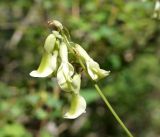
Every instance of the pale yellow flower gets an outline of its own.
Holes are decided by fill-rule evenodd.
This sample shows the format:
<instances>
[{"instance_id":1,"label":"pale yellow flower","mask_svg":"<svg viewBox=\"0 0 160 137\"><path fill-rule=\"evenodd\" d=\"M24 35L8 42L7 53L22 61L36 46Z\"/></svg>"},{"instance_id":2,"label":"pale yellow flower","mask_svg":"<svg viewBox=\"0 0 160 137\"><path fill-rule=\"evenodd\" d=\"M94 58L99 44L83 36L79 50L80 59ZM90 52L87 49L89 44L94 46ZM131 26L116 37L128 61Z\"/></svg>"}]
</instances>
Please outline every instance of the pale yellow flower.
<instances>
[{"instance_id":1,"label":"pale yellow flower","mask_svg":"<svg viewBox=\"0 0 160 137\"><path fill-rule=\"evenodd\" d=\"M53 55L50 53L45 52L42 57L41 63L40 64L37 70L33 70L30 74L30 76L35 77L46 77L48 76L57 70L57 59L58 51L54 51L53 54Z\"/></svg>"},{"instance_id":2,"label":"pale yellow flower","mask_svg":"<svg viewBox=\"0 0 160 137\"><path fill-rule=\"evenodd\" d=\"M64 118L70 119L74 119L78 117L82 114L86 112L85 109L86 111L86 102L84 98L78 94L72 94L71 102L70 106L69 111L64 114Z\"/></svg>"},{"instance_id":3,"label":"pale yellow flower","mask_svg":"<svg viewBox=\"0 0 160 137\"><path fill-rule=\"evenodd\" d=\"M107 70L100 69L100 67L98 63L91 59L86 62L88 73L92 79L96 81L105 77L109 75L110 71L105 71Z\"/></svg>"},{"instance_id":4,"label":"pale yellow flower","mask_svg":"<svg viewBox=\"0 0 160 137\"><path fill-rule=\"evenodd\" d=\"M80 57L85 63L87 70L88 73L92 80L93 79L94 81L98 81L100 79L105 77L109 75L110 71L108 71L101 69L100 68L99 64L92 59L87 53L80 45L76 44L75 47L76 52L77 52Z\"/></svg>"}]
</instances>

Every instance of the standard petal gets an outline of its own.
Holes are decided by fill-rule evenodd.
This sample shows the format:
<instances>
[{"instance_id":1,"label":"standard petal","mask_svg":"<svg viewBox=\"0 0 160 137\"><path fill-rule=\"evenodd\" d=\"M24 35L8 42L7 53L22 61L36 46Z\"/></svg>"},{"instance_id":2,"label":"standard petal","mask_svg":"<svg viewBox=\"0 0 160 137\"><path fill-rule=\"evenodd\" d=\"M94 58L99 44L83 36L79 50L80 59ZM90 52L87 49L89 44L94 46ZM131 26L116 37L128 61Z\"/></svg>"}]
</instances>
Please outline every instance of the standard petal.
<instances>
[{"instance_id":1,"label":"standard petal","mask_svg":"<svg viewBox=\"0 0 160 137\"><path fill-rule=\"evenodd\" d=\"M55 35L54 34L50 34L46 39L45 41L44 48L46 51L46 52L51 53L52 53L55 45L56 39Z\"/></svg>"},{"instance_id":2,"label":"standard petal","mask_svg":"<svg viewBox=\"0 0 160 137\"><path fill-rule=\"evenodd\" d=\"M69 119L74 119L78 117L82 114L86 112L85 109L86 111L86 102L84 98L78 94L74 94L72 95L71 104L68 112L65 113L64 118Z\"/></svg>"},{"instance_id":3,"label":"standard petal","mask_svg":"<svg viewBox=\"0 0 160 137\"><path fill-rule=\"evenodd\" d=\"M52 58L52 54L44 53L43 57L42 58L41 62L37 70L32 71L30 74L30 76L35 77L46 77L50 75L53 71L53 68L51 64Z\"/></svg>"}]
</instances>

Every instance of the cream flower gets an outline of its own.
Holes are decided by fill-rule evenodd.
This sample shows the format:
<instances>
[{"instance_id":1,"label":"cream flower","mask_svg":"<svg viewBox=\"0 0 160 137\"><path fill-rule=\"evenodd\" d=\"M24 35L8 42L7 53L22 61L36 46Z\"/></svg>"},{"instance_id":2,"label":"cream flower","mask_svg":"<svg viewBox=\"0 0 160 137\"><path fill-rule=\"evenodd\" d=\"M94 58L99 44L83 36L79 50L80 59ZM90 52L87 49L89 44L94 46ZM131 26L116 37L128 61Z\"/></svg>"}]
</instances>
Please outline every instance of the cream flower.
<instances>
[{"instance_id":1,"label":"cream flower","mask_svg":"<svg viewBox=\"0 0 160 137\"><path fill-rule=\"evenodd\" d=\"M98 63L91 59L86 62L88 73L92 79L96 81L105 77L109 75L110 71L105 71L107 70L100 69L100 67Z\"/></svg>"},{"instance_id":2,"label":"cream flower","mask_svg":"<svg viewBox=\"0 0 160 137\"><path fill-rule=\"evenodd\" d=\"M54 34L57 32L53 33L49 35L48 36L45 41L44 48L44 54L43 54L41 62L37 70L32 71L30 74L30 76L35 77L46 77L48 76L57 70L57 60L58 54L59 42L58 44L59 40L57 39L57 35Z\"/></svg>"},{"instance_id":3,"label":"cream flower","mask_svg":"<svg viewBox=\"0 0 160 137\"><path fill-rule=\"evenodd\" d=\"M78 94L72 94L71 103L69 110L69 111L64 114L64 118L70 119L74 119L80 116L81 114L87 112L85 111L86 109L86 102L84 98Z\"/></svg>"},{"instance_id":4,"label":"cream flower","mask_svg":"<svg viewBox=\"0 0 160 137\"><path fill-rule=\"evenodd\" d=\"M101 69L100 68L99 64L92 59L87 53L80 45L76 44L75 47L75 49L79 56L82 58L86 65L89 76L94 80L97 81L100 79L105 77L109 75L110 71L108 71Z\"/></svg>"},{"instance_id":5,"label":"cream flower","mask_svg":"<svg viewBox=\"0 0 160 137\"><path fill-rule=\"evenodd\" d=\"M50 52L50 54L46 52L44 53L40 64L37 70L33 70L30 74L30 76L35 77L46 77L50 75L51 74L56 71L57 67L57 59L58 51L55 50L53 53L53 56Z\"/></svg>"}]
</instances>

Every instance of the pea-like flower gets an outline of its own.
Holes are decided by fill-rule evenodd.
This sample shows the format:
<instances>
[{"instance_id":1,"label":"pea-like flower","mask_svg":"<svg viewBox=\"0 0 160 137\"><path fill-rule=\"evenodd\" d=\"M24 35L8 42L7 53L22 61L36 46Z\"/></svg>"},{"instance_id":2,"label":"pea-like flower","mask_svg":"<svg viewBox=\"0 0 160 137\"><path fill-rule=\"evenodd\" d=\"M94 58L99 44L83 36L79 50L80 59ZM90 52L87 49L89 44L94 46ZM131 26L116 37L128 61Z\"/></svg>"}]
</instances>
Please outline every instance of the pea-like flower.
<instances>
[{"instance_id":1,"label":"pea-like flower","mask_svg":"<svg viewBox=\"0 0 160 137\"><path fill-rule=\"evenodd\" d=\"M46 38L44 46L44 51L41 62L37 70L33 70L30 74L30 76L35 77L46 77L50 75L57 70L57 65L58 67L57 62L58 52L58 48L55 46L59 46L58 44L58 40L55 34L51 33L53 34L51 34Z\"/></svg>"},{"instance_id":2,"label":"pea-like flower","mask_svg":"<svg viewBox=\"0 0 160 137\"><path fill-rule=\"evenodd\" d=\"M108 71L101 69L100 68L99 64L92 59L91 59L86 62L88 73L93 80L98 81L98 80L103 78L109 75L110 71Z\"/></svg>"},{"instance_id":3,"label":"pea-like flower","mask_svg":"<svg viewBox=\"0 0 160 137\"><path fill-rule=\"evenodd\" d=\"M56 49L53 53L53 55L50 53L44 52L44 54L43 54L41 62L37 70L33 70L30 74L30 76L35 77L46 77L48 76L57 70L57 58L58 52Z\"/></svg>"},{"instance_id":4,"label":"pea-like flower","mask_svg":"<svg viewBox=\"0 0 160 137\"><path fill-rule=\"evenodd\" d=\"M85 111L86 107L86 102L84 98L78 94L72 94L71 103L69 110L69 111L64 114L64 118L70 119L74 119L80 116L81 114L87 112Z\"/></svg>"},{"instance_id":5,"label":"pea-like flower","mask_svg":"<svg viewBox=\"0 0 160 137\"><path fill-rule=\"evenodd\" d=\"M75 47L75 49L78 54L83 61L84 61L87 68L87 71L89 75L91 78L92 79L95 81L99 81L98 80L105 77L109 75L110 71L108 71L101 69L100 68L99 64L92 59L87 53L80 45L76 44Z\"/></svg>"}]
</instances>

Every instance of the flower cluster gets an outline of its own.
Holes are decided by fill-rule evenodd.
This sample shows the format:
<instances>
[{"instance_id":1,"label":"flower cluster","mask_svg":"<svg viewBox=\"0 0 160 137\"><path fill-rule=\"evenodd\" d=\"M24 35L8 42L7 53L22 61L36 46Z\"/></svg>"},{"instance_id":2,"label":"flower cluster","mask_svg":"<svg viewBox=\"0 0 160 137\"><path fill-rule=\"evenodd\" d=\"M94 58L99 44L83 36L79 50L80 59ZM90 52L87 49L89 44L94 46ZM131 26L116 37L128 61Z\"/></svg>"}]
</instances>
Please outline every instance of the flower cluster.
<instances>
[{"instance_id":1,"label":"flower cluster","mask_svg":"<svg viewBox=\"0 0 160 137\"><path fill-rule=\"evenodd\" d=\"M44 47L44 51L41 62L37 70L33 70L30 74L30 76L35 77L46 77L51 75L54 77L56 77L59 85L62 90L71 94L71 104L69 110L64 114L64 118L73 119L77 118L79 116L83 113L85 113L86 106L86 102L84 98L80 95L81 75L76 69L74 65L70 63L69 58L69 51L71 51L73 58L74 56L73 61L82 61L77 63L81 64L80 65L84 64L85 68L84 68L90 77L93 81L96 81L109 75L109 71L106 71L100 68L99 64L93 60L81 46L75 43L72 47L65 34L63 34L63 27L61 23L57 21L53 21L52 24L53 24L58 28L56 32L55 30L50 34L49 34L45 41Z\"/></svg>"}]
</instances>

